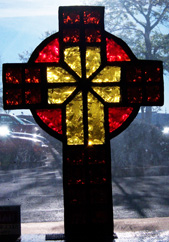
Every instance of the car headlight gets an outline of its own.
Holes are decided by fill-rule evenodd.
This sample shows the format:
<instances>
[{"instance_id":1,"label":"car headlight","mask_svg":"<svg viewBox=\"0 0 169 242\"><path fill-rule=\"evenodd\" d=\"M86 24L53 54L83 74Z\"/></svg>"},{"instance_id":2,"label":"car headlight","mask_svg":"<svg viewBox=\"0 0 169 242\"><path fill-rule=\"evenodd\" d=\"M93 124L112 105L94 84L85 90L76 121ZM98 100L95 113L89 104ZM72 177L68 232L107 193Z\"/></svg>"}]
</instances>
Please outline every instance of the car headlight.
<instances>
[{"instance_id":1,"label":"car headlight","mask_svg":"<svg viewBox=\"0 0 169 242\"><path fill-rule=\"evenodd\" d=\"M169 134L169 127L164 127L162 131L163 134Z\"/></svg>"},{"instance_id":2,"label":"car headlight","mask_svg":"<svg viewBox=\"0 0 169 242\"><path fill-rule=\"evenodd\" d=\"M9 135L10 131L8 127L6 126L0 126L0 136L5 136Z\"/></svg>"}]
</instances>

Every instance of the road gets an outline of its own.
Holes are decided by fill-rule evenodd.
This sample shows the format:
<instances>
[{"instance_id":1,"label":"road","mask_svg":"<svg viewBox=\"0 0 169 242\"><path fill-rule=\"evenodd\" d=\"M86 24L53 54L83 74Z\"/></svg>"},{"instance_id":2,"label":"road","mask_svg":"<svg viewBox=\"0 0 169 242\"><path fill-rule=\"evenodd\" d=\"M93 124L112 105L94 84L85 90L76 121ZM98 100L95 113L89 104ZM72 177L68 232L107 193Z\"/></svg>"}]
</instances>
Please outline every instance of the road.
<instances>
[{"instance_id":1,"label":"road","mask_svg":"<svg viewBox=\"0 0 169 242\"><path fill-rule=\"evenodd\" d=\"M63 200L62 179L59 171L48 163L46 166L41 166L33 168L26 168L4 171L6 170L0 170L0 205L21 205L21 216L22 222L38 222L61 221L64 219L63 212ZM169 217L169 176L155 176L153 177L137 177L117 178L113 179L112 186L113 192L114 214L114 219L132 218Z\"/></svg>"}]
</instances>

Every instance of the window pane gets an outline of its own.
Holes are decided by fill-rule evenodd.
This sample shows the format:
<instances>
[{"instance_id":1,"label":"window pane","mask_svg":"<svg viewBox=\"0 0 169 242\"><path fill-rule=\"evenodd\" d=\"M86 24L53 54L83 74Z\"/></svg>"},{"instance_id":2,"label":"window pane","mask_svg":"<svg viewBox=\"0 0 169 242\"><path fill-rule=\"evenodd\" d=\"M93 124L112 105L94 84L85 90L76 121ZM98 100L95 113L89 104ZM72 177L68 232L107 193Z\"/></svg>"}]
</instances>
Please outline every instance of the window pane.
<instances>
[{"instance_id":1,"label":"window pane","mask_svg":"<svg viewBox=\"0 0 169 242\"><path fill-rule=\"evenodd\" d=\"M67 72L67 71L60 67L48 67L47 70L47 82L50 83L64 83L75 82L77 81L73 78L74 77Z\"/></svg>"},{"instance_id":2,"label":"window pane","mask_svg":"<svg viewBox=\"0 0 169 242\"><path fill-rule=\"evenodd\" d=\"M82 94L83 93L79 92L72 101L67 104L66 109L66 126L67 144L70 145L79 145L84 144L84 136L83 117L83 109Z\"/></svg>"},{"instance_id":3,"label":"window pane","mask_svg":"<svg viewBox=\"0 0 169 242\"><path fill-rule=\"evenodd\" d=\"M53 88L48 90L48 103L51 104L60 104L64 102L73 92L76 88L77 87L73 87L65 86L66 87Z\"/></svg>"},{"instance_id":4,"label":"window pane","mask_svg":"<svg viewBox=\"0 0 169 242\"><path fill-rule=\"evenodd\" d=\"M104 101L111 103L119 103L121 100L120 87L114 86L112 87L109 86L105 87L93 87L93 89L96 93L102 97Z\"/></svg>"},{"instance_id":5,"label":"window pane","mask_svg":"<svg viewBox=\"0 0 169 242\"><path fill-rule=\"evenodd\" d=\"M74 47L70 47L65 49L64 54L64 60L75 73L81 77L81 63L80 50L78 46Z\"/></svg>"},{"instance_id":6,"label":"window pane","mask_svg":"<svg viewBox=\"0 0 169 242\"><path fill-rule=\"evenodd\" d=\"M88 93L88 136L89 136L88 140L88 144L91 145L104 144L105 140L105 136L104 119L104 107L102 103L95 97L90 93Z\"/></svg>"},{"instance_id":7,"label":"window pane","mask_svg":"<svg viewBox=\"0 0 169 242\"><path fill-rule=\"evenodd\" d=\"M120 82L121 74L121 68L119 67L106 66L106 67L91 81L95 83L96 81L96 83L107 82Z\"/></svg>"},{"instance_id":8,"label":"window pane","mask_svg":"<svg viewBox=\"0 0 169 242\"><path fill-rule=\"evenodd\" d=\"M87 47L86 50L86 74L87 78L90 76L100 67L101 61L100 48L98 47Z\"/></svg>"}]
</instances>

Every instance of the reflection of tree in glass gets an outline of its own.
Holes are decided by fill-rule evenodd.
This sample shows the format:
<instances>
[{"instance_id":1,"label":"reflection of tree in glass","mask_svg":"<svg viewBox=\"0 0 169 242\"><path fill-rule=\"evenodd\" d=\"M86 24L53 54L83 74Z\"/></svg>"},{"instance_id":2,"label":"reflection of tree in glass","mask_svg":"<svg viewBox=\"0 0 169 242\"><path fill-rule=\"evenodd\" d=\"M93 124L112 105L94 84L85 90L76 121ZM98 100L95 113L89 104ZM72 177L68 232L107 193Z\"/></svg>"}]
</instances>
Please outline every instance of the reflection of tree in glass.
<instances>
[{"instance_id":1,"label":"reflection of tree in glass","mask_svg":"<svg viewBox=\"0 0 169 242\"><path fill-rule=\"evenodd\" d=\"M104 5L107 12L105 15L105 21L106 29L110 32L123 39L130 47L138 58L156 60L162 60L164 63L164 69L169 72L169 54L168 50L169 42L169 35L166 30L169 26L169 0L163 0L159 1L155 0L115 0L111 1L101 0L96 0L92 2L92 5ZM147 121L151 121L151 107L147 107L145 118L147 117ZM89 3L89 0L85 0L84 3ZM144 111L144 107L142 107L142 111Z\"/></svg>"}]
</instances>

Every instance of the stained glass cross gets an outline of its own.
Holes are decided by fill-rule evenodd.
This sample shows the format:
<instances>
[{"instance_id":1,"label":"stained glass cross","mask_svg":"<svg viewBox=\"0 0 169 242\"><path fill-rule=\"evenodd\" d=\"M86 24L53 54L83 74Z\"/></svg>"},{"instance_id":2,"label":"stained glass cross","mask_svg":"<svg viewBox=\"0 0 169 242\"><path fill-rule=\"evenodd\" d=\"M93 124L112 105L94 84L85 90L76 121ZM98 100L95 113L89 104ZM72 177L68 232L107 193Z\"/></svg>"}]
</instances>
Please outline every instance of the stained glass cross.
<instances>
[{"instance_id":1,"label":"stained glass cross","mask_svg":"<svg viewBox=\"0 0 169 242\"><path fill-rule=\"evenodd\" d=\"M65 234L70 237L92 235L113 237L112 189L111 184L111 172L110 139L120 133L130 124L137 114L140 106L163 106L163 77L162 62L158 61L138 60L123 41L104 30L104 7L81 7L59 7L59 31L45 40L35 49L27 64L3 64L4 109L31 109L33 115L39 125L49 133L63 142L63 173L65 220Z\"/></svg>"}]
</instances>

